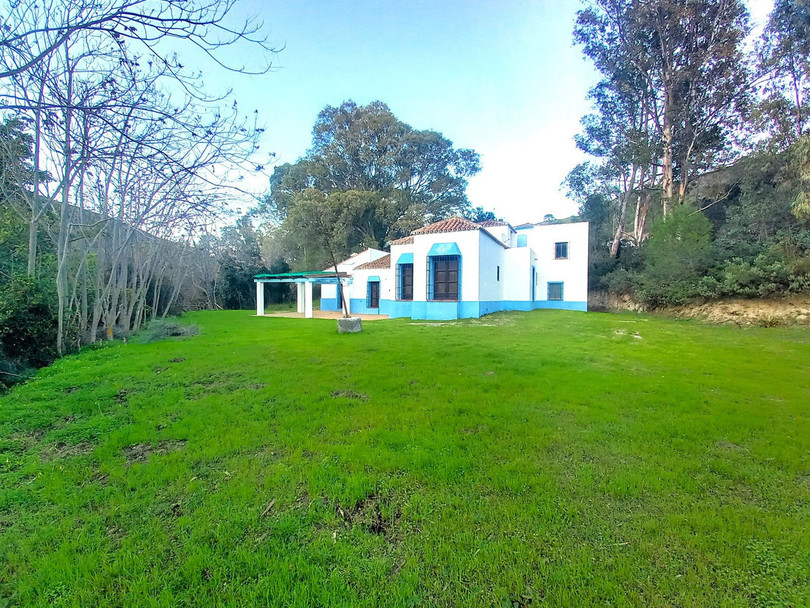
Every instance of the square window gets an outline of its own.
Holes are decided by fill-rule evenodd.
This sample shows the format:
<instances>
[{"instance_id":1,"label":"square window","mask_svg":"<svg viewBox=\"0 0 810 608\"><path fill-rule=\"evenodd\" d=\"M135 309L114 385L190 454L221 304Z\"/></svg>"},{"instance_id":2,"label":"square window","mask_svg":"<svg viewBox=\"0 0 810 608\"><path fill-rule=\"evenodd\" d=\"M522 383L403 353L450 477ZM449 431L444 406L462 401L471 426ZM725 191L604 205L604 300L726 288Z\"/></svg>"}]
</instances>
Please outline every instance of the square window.
<instances>
[{"instance_id":1,"label":"square window","mask_svg":"<svg viewBox=\"0 0 810 608\"><path fill-rule=\"evenodd\" d=\"M526 247L527 245L527 235L517 235L517 247Z\"/></svg>"},{"instance_id":2,"label":"square window","mask_svg":"<svg viewBox=\"0 0 810 608\"><path fill-rule=\"evenodd\" d=\"M568 242L556 242L555 245L555 259L568 259Z\"/></svg>"},{"instance_id":3,"label":"square window","mask_svg":"<svg viewBox=\"0 0 810 608\"><path fill-rule=\"evenodd\" d=\"M548 282L548 294L547 299L551 301L563 301L563 282Z\"/></svg>"}]
</instances>

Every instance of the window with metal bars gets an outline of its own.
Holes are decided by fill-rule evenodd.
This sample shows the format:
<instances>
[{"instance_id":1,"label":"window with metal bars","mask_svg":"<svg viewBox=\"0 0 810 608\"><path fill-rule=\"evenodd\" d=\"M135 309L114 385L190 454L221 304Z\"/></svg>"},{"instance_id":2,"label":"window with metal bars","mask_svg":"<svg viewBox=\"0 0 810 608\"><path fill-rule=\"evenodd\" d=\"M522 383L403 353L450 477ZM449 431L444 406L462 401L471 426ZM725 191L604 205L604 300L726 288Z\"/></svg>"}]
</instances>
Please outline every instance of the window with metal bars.
<instances>
[{"instance_id":1,"label":"window with metal bars","mask_svg":"<svg viewBox=\"0 0 810 608\"><path fill-rule=\"evenodd\" d=\"M459 300L459 266L460 256L434 256L429 258L428 275L429 299L433 300L448 301Z\"/></svg>"},{"instance_id":2,"label":"window with metal bars","mask_svg":"<svg viewBox=\"0 0 810 608\"><path fill-rule=\"evenodd\" d=\"M380 284L378 281L369 281L367 284L367 293L366 304L368 308L379 308Z\"/></svg>"},{"instance_id":3,"label":"window with metal bars","mask_svg":"<svg viewBox=\"0 0 810 608\"><path fill-rule=\"evenodd\" d=\"M547 300L555 300L559 301L563 300L563 282L548 282L548 291Z\"/></svg>"},{"instance_id":4,"label":"window with metal bars","mask_svg":"<svg viewBox=\"0 0 810 608\"><path fill-rule=\"evenodd\" d=\"M413 300L413 263L408 264L398 264L397 269L398 275L397 279L398 291L398 300L411 301Z\"/></svg>"}]
</instances>

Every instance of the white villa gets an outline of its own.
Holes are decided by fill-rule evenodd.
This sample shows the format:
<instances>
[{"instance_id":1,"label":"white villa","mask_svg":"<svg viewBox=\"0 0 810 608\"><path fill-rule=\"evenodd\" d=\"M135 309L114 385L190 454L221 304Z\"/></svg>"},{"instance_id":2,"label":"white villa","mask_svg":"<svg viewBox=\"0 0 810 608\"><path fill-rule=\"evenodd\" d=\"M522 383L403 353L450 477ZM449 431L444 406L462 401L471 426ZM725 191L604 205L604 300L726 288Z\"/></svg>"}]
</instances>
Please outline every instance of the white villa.
<instances>
[{"instance_id":1,"label":"white villa","mask_svg":"<svg viewBox=\"0 0 810 608\"><path fill-rule=\"evenodd\" d=\"M515 228L503 221L473 222L460 217L452 217L418 229L409 236L390 242L390 252L368 249L338 264L340 283L333 270L257 276L257 315L264 312L264 282L294 282L298 284L298 311L312 317L312 284L321 283L321 310L339 311L341 306L339 295L341 289L352 314L375 314L416 319L443 320L478 317L495 312L509 310L526 311L541 308L587 310L588 288L588 222L524 224Z\"/></svg>"}]
</instances>

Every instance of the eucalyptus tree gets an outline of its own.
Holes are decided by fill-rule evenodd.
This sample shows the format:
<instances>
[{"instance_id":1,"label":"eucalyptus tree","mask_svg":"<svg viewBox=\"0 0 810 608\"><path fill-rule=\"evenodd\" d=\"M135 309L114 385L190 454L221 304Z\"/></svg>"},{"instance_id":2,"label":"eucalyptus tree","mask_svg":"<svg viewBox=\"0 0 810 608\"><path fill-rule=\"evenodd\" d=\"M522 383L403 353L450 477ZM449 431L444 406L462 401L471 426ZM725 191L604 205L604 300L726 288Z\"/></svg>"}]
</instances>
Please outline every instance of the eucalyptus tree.
<instances>
[{"instance_id":1,"label":"eucalyptus tree","mask_svg":"<svg viewBox=\"0 0 810 608\"><path fill-rule=\"evenodd\" d=\"M682 202L692 175L724 161L728 152L728 136L737 118L746 110L749 101L751 80L745 64L742 46L749 29L747 11L740 0L592 0L578 14L574 38L611 86L628 81L641 83L637 96L656 138L660 140L660 183L662 208L665 215L673 202ZM617 69L627 70L633 74L630 79L615 79Z\"/></svg>"},{"instance_id":2,"label":"eucalyptus tree","mask_svg":"<svg viewBox=\"0 0 810 608\"><path fill-rule=\"evenodd\" d=\"M595 112L582 118L583 131L575 137L578 148L601 161L589 171L599 195L612 202L609 214L613 232L610 248L610 257L617 257L622 240L629 237L636 246L645 239L648 214L652 200L658 197L656 186L660 172L656 159L660 151L651 115L644 97L646 90L633 71L617 62L609 79L604 79L591 90L589 96L593 103ZM635 201L635 208L632 225L628 222L628 208ZM576 179L568 179L569 188L577 183ZM579 192L579 200L587 200L591 193L584 196Z\"/></svg>"},{"instance_id":3,"label":"eucalyptus tree","mask_svg":"<svg viewBox=\"0 0 810 608\"><path fill-rule=\"evenodd\" d=\"M794 144L806 134L810 118L810 6L807 2L794 0L776 0L759 46L759 66L766 79L762 98L758 108L766 129L770 132L769 144L778 151Z\"/></svg>"}]
</instances>

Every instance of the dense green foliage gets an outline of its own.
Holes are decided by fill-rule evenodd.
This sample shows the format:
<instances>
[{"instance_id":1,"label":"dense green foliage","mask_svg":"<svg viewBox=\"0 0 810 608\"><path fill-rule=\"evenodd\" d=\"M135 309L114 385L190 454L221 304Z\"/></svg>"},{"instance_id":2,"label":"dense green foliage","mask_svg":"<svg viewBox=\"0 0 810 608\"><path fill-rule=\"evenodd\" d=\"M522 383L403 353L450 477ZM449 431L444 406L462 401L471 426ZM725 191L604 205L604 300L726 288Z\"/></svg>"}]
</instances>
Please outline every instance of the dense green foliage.
<instances>
[{"instance_id":1,"label":"dense green foliage","mask_svg":"<svg viewBox=\"0 0 810 608\"><path fill-rule=\"evenodd\" d=\"M733 297L770 297L810 291L808 260L810 252L810 142L806 134L810 77L807 3L778 0L755 51L742 43L749 30L747 13L742 2L635 2L628 0L592 0L579 13L573 37L599 72L602 79L590 92L594 112L582 119L583 129L576 144L593 158L570 172L565 185L580 204L582 216L591 222L591 288L632 295L650 307L680 304L693 299Z\"/></svg>"},{"instance_id":2,"label":"dense green foliage","mask_svg":"<svg viewBox=\"0 0 810 608\"><path fill-rule=\"evenodd\" d=\"M0 400L0 603L29 606L169 606L209 604L223 606L515 606L802 606L810 604L810 505L808 491L810 338L803 328L718 327L651 317L538 311L439 324L398 320L365 323L362 334L336 335L334 321L255 318L243 312L191 313L202 332L193 338L148 344L118 343L64 358Z\"/></svg>"},{"instance_id":3,"label":"dense green foliage","mask_svg":"<svg viewBox=\"0 0 810 608\"><path fill-rule=\"evenodd\" d=\"M6 202L8 196L13 196L13 189L0 188L0 389L29 377L29 369L49 364L56 356L56 319L55 294L52 279L54 272L53 254L40 250L33 261L40 272L38 277L30 277L26 275L28 251L28 226Z\"/></svg>"},{"instance_id":4,"label":"dense green foliage","mask_svg":"<svg viewBox=\"0 0 810 608\"><path fill-rule=\"evenodd\" d=\"M255 306L256 291L253 277L258 274L289 272L290 266L282 259L276 258L272 263L266 263L261 251L261 236L254 227L250 216L243 216L234 225L223 228L221 237L217 242L217 259L219 267L213 277L217 283L213 290L217 297L217 303L227 309L249 309ZM290 301L294 296L289 285L279 284L267 284L265 288L265 301L269 304Z\"/></svg>"},{"instance_id":5,"label":"dense green foliage","mask_svg":"<svg viewBox=\"0 0 810 608\"><path fill-rule=\"evenodd\" d=\"M651 307L674 305L697 299L777 297L810 292L810 222L796 211L796 199L804 188L802 173L810 158L808 143L804 138L784 152L763 151L726 168L705 175L698 179L684 206L676 208L667 218L659 217L651 222L650 233L642 246L624 243L616 258L610 256L607 244L610 235L607 227L604 198L594 194L582 206L583 216L593 219L591 250L591 288L632 295Z\"/></svg>"},{"instance_id":6,"label":"dense green foliage","mask_svg":"<svg viewBox=\"0 0 810 608\"><path fill-rule=\"evenodd\" d=\"M328 106L320 112L313 128L312 148L296 163L276 167L270 182L270 193L260 212L279 228L274 232L285 260L296 269L322 268L331 263L333 255L339 262L352 253L368 247L383 248L386 243L430 222L456 214L475 215L487 214L481 209L472 209L466 195L467 179L480 170L478 154L471 150L454 148L452 142L433 130L417 130L396 118L385 103L376 101L364 106L347 101L337 107Z\"/></svg>"}]
</instances>

